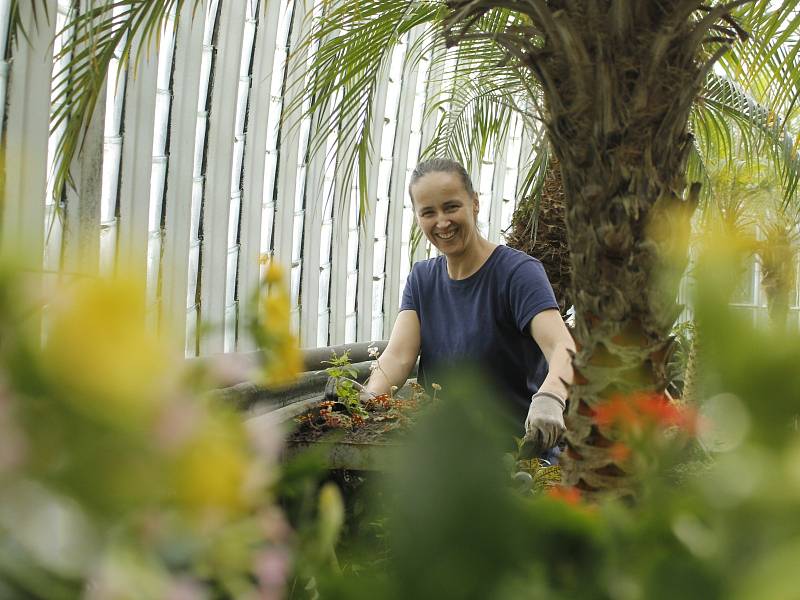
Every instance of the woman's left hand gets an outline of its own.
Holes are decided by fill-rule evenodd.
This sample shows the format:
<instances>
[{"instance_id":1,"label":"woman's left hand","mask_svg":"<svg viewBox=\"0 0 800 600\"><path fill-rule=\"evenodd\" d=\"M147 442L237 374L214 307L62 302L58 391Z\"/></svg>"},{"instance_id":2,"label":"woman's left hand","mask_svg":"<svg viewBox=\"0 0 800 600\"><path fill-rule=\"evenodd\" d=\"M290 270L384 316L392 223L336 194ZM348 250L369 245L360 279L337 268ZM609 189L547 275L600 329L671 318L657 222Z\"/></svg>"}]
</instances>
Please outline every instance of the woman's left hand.
<instances>
[{"instance_id":1,"label":"woman's left hand","mask_svg":"<svg viewBox=\"0 0 800 600\"><path fill-rule=\"evenodd\" d=\"M538 431L541 436L543 449L547 450L555 446L566 429L563 414L565 407L565 401L552 392L537 392L532 398L525 424L526 435Z\"/></svg>"}]
</instances>

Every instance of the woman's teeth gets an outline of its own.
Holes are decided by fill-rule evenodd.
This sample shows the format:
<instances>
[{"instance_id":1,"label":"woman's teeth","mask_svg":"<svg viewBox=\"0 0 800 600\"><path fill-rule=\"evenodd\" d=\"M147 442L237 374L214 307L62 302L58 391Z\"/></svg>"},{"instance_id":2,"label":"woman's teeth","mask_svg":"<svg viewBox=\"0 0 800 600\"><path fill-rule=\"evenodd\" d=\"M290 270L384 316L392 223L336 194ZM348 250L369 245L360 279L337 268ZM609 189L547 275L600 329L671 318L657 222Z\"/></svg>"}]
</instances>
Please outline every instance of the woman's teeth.
<instances>
[{"instance_id":1,"label":"woman's teeth","mask_svg":"<svg viewBox=\"0 0 800 600\"><path fill-rule=\"evenodd\" d=\"M444 240L448 240L454 237L456 232L454 230L447 233L439 233L438 232L437 237Z\"/></svg>"}]
</instances>

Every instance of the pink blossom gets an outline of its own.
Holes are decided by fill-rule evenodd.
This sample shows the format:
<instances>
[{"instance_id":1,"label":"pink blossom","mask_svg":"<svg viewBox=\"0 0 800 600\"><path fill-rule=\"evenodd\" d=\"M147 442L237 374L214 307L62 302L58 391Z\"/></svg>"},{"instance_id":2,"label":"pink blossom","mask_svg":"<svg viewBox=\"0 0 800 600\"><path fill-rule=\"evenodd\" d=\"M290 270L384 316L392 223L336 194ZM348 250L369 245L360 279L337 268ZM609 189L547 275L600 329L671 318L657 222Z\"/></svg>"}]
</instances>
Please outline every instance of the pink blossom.
<instances>
[{"instance_id":1,"label":"pink blossom","mask_svg":"<svg viewBox=\"0 0 800 600\"><path fill-rule=\"evenodd\" d=\"M290 558L287 549L281 546L275 546L262 552L256 556L254 567L255 574L260 584L260 588L262 592L278 592L282 591L289 573L290 565Z\"/></svg>"}]
</instances>

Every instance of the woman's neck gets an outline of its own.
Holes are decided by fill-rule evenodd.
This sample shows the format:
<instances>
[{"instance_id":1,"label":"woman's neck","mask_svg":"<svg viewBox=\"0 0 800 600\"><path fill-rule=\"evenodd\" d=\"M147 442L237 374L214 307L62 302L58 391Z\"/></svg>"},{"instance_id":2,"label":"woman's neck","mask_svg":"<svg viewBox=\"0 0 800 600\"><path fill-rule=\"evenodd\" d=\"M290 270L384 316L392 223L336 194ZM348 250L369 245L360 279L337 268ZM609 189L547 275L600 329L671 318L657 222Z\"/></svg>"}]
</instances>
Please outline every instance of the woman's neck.
<instances>
[{"instance_id":1,"label":"woman's neck","mask_svg":"<svg viewBox=\"0 0 800 600\"><path fill-rule=\"evenodd\" d=\"M479 236L478 236L465 252L458 255L447 255L446 258L448 275L451 279L460 280L468 278L480 269L495 249L497 245Z\"/></svg>"}]
</instances>

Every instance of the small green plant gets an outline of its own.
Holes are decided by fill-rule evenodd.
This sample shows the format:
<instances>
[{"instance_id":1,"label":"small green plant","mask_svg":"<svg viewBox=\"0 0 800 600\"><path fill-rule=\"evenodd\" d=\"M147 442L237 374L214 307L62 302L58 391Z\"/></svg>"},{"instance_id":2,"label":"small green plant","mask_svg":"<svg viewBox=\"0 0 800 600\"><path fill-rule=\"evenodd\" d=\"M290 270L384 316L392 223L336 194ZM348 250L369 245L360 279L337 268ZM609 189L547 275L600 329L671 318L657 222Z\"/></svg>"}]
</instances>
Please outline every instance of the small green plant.
<instances>
[{"instance_id":1,"label":"small green plant","mask_svg":"<svg viewBox=\"0 0 800 600\"><path fill-rule=\"evenodd\" d=\"M692 352L692 346L696 337L696 326L694 320L690 320L676 324L672 331L672 335L674 339L674 351L667 365L669 384L668 390L672 396L677 398L683 397L687 367L689 363L689 357Z\"/></svg>"},{"instance_id":2,"label":"small green plant","mask_svg":"<svg viewBox=\"0 0 800 600\"><path fill-rule=\"evenodd\" d=\"M357 377L357 372L351 363L351 360L349 356L349 350L347 350L341 355L339 355L333 350L331 360L322 362L331 366L325 369L330 377L349 377L353 378Z\"/></svg>"},{"instance_id":3,"label":"small green plant","mask_svg":"<svg viewBox=\"0 0 800 600\"><path fill-rule=\"evenodd\" d=\"M348 350L338 356L334 350L330 361L325 361L329 366L326 371L330 377L335 379L336 383L336 391L338 402L344 405L347 412L351 419L356 418L364 419L369 418L360 398L360 391L357 386L355 380L358 374L355 368L352 366Z\"/></svg>"},{"instance_id":4,"label":"small green plant","mask_svg":"<svg viewBox=\"0 0 800 600\"><path fill-rule=\"evenodd\" d=\"M413 415L421 406L429 404L431 399L422 386L412 380L408 385L408 392L400 396L396 395L397 387L393 386L389 394L361 394L364 388L356 380L357 372L350 362L349 351L339 355L334 352L331 359L324 363L330 366L325 369L330 379L325 398L306 413L300 415L295 419L303 428L320 431L331 429L353 430L364 427L368 422L373 424L372 434L379 435L409 426L413 420ZM370 356L377 359L377 348L370 348ZM434 390L441 391L441 386L433 384ZM376 360L373 369L381 369Z\"/></svg>"}]
</instances>

